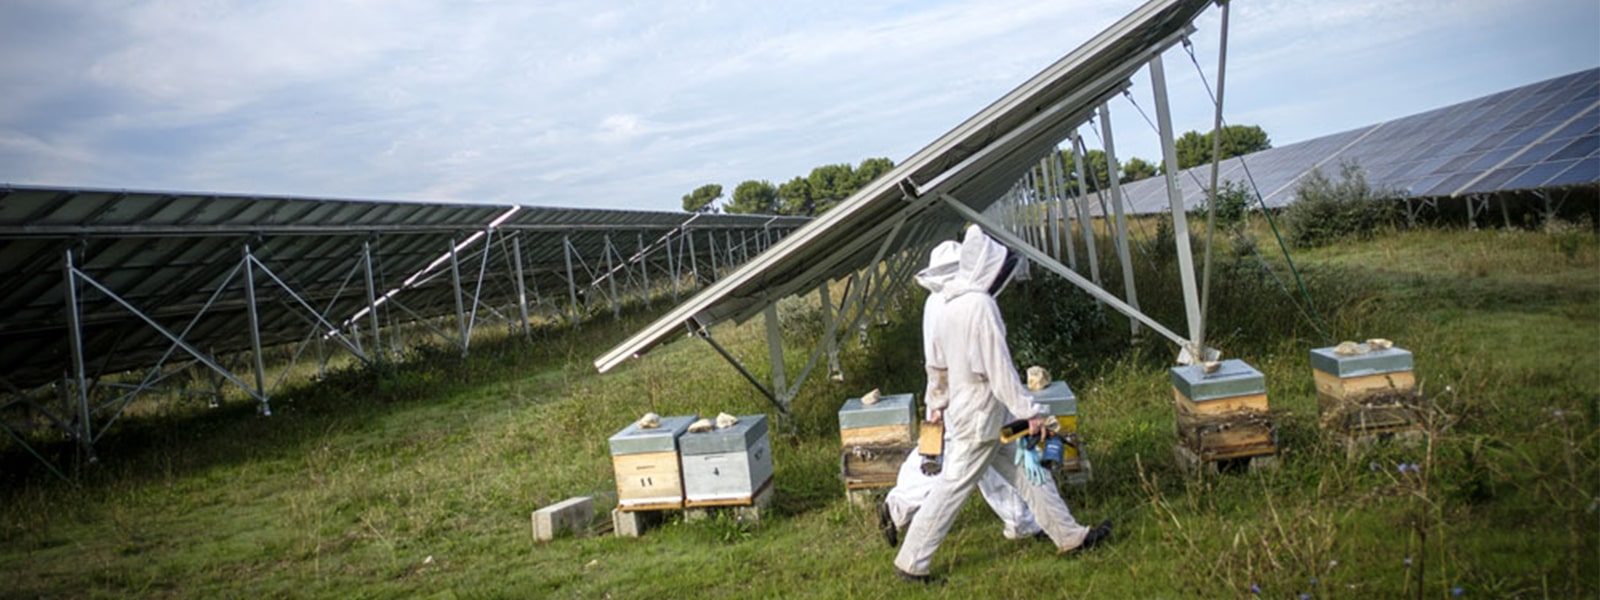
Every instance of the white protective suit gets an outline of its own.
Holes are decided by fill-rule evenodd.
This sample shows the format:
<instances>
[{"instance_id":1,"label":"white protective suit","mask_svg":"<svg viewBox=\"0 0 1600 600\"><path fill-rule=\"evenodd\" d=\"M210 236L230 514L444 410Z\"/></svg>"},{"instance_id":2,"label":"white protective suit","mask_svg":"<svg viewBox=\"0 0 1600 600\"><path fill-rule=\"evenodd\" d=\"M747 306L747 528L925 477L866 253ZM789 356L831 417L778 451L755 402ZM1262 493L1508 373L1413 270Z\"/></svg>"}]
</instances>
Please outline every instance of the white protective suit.
<instances>
[{"instance_id":1,"label":"white protective suit","mask_svg":"<svg viewBox=\"0 0 1600 600\"><path fill-rule=\"evenodd\" d=\"M935 331L946 303L941 292L944 285L955 277L959 265L960 245L952 240L937 245L931 253L929 266L914 277L918 284L930 291L923 311L923 343L925 362L933 355ZM1013 487L993 469L984 469L977 486L985 500L1004 523L1003 535L1009 539L1023 539L1041 531L1031 512ZM920 455L913 451L903 464L897 476L896 483L885 499L895 526L902 531L907 527L933 486L936 477L922 473ZM944 396L946 389L941 383L945 376L944 370L928 367L928 382L924 397L932 407L935 403L934 395ZM940 407L948 403L942 400L937 402Z\"/></svg>"},{"instance_id":2,"label":"white protective suit","mask_svg":"<svg viewBox=\"0 0 1600 600\"><path fill-rule=\"evenodd\" d=\"M1079 524L1059 495L1053 476L1046 473L1044 486L1029 483L1022 467L1013 463L1015 444L1001 444L998 429L1012 419L1039 416L1044 408L1035 402L1016 372L1005 338L1006 332L997 304L988 291L999 275L1007 250L974 226L970 226L963 240L957 276L942 288L946 303L937 328L930 365L948 370L948 396L930 396L930 409L941 409L947 440L943 469L906 534L894 563L902 572L916 576L928 575L931 559L981 474L992 467L1017 489L1043 529L1062 552L1080 547L1090 529Z\"/></svg>"}]
</instances>

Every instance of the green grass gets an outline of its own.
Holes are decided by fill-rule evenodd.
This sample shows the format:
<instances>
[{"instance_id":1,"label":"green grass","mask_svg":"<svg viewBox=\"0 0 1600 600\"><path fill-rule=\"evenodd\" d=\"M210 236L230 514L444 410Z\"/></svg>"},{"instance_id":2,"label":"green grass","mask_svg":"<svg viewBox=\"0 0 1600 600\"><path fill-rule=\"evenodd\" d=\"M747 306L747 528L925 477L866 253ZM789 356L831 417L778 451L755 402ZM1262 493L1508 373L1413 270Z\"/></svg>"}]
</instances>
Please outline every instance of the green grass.
<instances>
[{"instance_id":1,"label":"green grass","mask_svg":"<svg viewBox=\"0 0 1600 600\"><path fill-rule=\"evenodd\" d=\"M193 406L147 407L104 438L101 462L70 487L7 446L0 492L0 597L700 598L941 596L958 597L1249 598L1254 584L1269 598L1448 597L1455 586L1469 598L1593 597L1600 592L1600 368L1600 243L1589 233L1575 254L1539 232L1424 230L1296 254L1329 329L1324 339L1287 294L1252 266L1219 268L1210 318L1218 346L1265 372L1284 455L1280 470L1187 479L1173 460L1174 424L1166 366L1174 350L1152 336L1130 347L1125 323L1113 314L1041 362L1074 387L1096 479L1066 496L1080 519L1118 521L1113 544L1078 557L1059 557L1045 544L1006 541L989 509L972 499L934 560L949 585L920 590L896 580L870 514L847 504L839 480L836 411L841 400L877 387L889 392L921 390L915 294L896 300L903 309L888 326L874 326L868 347L845 335L843 384L816 373L793 404L794 419L774 429L777 501L762 523L668 521L640 538L580 537L539 544L530 539L529 512L573 495L594 495L603 511L616 502L606 438L642 413L774 413L769 404L705 344L690 339L669 344L606 375L595 374L588 362L651 318L643 311L543 333L533 341L475 342L471 359L449 349L415 352L409 361L373 372L346 369L275 397L273 418L255 417L251 403L236 399L213 411ZM1346 339L1386 337L1413 351L1424 391L1453 419L1422 449L1382 447L1353 460L1319 431L1307 349ZM1165 323L1181 326L1181 296L1160 261L1145 261L1137 278L1146 308ZM767 375L764 333L760 320L715 332L760 377ZM803 301L783 306L786 330L814 333L819 320ZM793 378L809 356L806 341L790 335L788 371ZM1107 288L1119 290L1118 271L1106 262ZM1401 462L1423 464L1420 477L1396 470Z\"/></svg>"}]
</instances>

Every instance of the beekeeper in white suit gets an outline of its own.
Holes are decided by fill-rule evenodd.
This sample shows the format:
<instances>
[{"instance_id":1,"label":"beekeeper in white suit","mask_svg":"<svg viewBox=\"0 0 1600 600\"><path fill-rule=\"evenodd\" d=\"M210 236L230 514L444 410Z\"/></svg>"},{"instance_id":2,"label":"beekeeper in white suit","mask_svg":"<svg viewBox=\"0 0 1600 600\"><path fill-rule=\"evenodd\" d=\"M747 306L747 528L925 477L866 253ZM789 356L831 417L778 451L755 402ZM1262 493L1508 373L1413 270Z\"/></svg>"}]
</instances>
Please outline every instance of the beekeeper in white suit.
<instances>
[{"instance_id":1,"label":"beekeeper in white suit","mask_svg":"<svg viewBox=\"0 0 1600 600\"><path fill-rule=\"evenodd\" d=\"M899 533L907 527L934 485L935 477L923 473L920 454L911 453L898 473L895 487L888 493L879 513L879 528L890 547L897 546ZM957 275L961 245L954 241L945 241L936 246L931 253L928 267L915 274L916 282L929 291L923 313L923 344L925 364L932 355L934 334L945 304L942 289ZM1018 492L995 469L984 469L977 485L984 499L1004 523L1003 535L1008 539L1024 539L1042 532ZM935 403L932 398L946 394L945 370L928 366L925 398L931 408ZM936 405L943 406L948 403L941 400Z\"/></svg>"},{"instance_id":2,"label":"beekeeper in white suit","mask_svg":"<svg viewBox=\"0 0 1600 600\"><path fill-rule=\"evenodd\" d=\"M1013 461L1018 455L1014 444L1001 444L998 429L1015 418L1027 418L1034 434L1043 429L1045 410L1035 402L1018 376L1005 339L1005 327L993 295L1003 286L1016 260L1007 261L1008 251L975 226L968 227L961 246L957 275L942 288L945 304L935 328L929 366L947 372L947 394L929 394L930 420L944 423L947 440L943 468L907 531L893 566L897 575L909 581L925 583L937 581L928 574L931 559L977 481L990 467L999 472L1021 495L1041 527L1063 553L1093 546L1112 534L1109 520L1092 529L1077 523L1059 494L1052 476L1030 461L1029 470Z\"/></svg>"}]
</instances>

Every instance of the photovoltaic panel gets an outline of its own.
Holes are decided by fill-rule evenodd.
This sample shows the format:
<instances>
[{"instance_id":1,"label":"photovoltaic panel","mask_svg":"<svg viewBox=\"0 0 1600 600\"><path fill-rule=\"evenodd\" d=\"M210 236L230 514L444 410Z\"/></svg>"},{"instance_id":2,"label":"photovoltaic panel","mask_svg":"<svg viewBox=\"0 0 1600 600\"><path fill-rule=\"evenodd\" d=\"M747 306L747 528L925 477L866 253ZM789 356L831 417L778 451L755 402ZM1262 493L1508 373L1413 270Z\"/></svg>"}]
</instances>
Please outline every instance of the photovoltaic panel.
<instances>
[{"instance_id":1,"label":"photovoltaic panel","mask_svg":"<svg viewBox=\"0 0 1600 600\"><path fill-rule=\"evenodd\" d=\"M750 316L778 300L843 277L873 262L874 248L915 248L934 240L955 238L963 220L940 202L947 196L978 212L989 208L1076 128L1086 122L1093 109L1128 86L1128 78L1160 52L1174 44L1209 2L1193 0L1152 0L901 163L896 168L784 240L767 253L686 302L594 361L603 372L667 339L680 336L686 324L708 325Z\"/></svg>"},{"instance_id":2,"label":"photovoltaic panel","mask_svg":"<svg viewBox=\"0 0 1600 600\"><path fill-rule=\"evenodd\" d=\"M1246 164L1267 207L1282 207L1293 201L1296 184L1316 167L1335 178L1342 164L1350 162L1363 168L1371 186L1401 191L1417 197L1436 197L1600 183L1600 69L1590 69L1486 96L1439 109L1222 161L1223 179L1244 183L1238 162ZM1168 210L1164 179L1158 177L1124 184L1123 189L1128 204L1137 215ZM1203 181L1209 180L1209 163L1188 169L1178 177L1186 208L1194 208L1204 201Z\"/></svg>"},{"instance_id":3,"label":"photovoltaic panel","mask_svg":"<svg viewBox=\"0 0 1600 600\"><path fill-rule=\"evenodd\" d=\"M578 258L584 290L605 272L605 256L619 266L666 235L727 236L716 245L750 243L754 236L782 237L808 219L786 217L594 210L455 203L392 202L318 198L0 186L0 382L24 388L55 380L70 371L65 260L70 249L77 269L117 297L88 284L79 285L84 351L91 367L104 374L153 367L173 348L172 341L145 321L140 313L193 346L218 356L251 348L242 264L246 248L262 265L254 271L262 345L269 346L303 341L316 322L310 307L328 321L322 328L368 327L368 321L344 322L369 307L363 256L370 251L376 294L399 289L380 326L454 314L457 294L446 265L437 264L454 247L475 291L480 272L486 305L502 306L516 297L515 275L501 240L515 235L522 244L526 283L548 290L568 289L567 248ZM503 226L475 244L463 244L504 217ZM664 257L659 247L647 260L664 273ZM695 255L704 262L712 249L702 244Z\"/></svg>"}]
</instances>

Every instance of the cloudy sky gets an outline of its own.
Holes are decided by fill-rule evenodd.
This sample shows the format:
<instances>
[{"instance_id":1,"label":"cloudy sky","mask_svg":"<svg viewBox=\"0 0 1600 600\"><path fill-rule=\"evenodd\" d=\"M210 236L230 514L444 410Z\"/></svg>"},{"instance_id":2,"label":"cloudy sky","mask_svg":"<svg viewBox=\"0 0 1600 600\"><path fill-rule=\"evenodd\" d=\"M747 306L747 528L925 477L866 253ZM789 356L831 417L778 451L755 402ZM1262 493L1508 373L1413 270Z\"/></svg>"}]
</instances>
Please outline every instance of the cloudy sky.
<instances>
[{"instance_id":1,"label":"cloudy sky","mask_svg":"<svg viewBox=\"0 0 1600 600\"><path fill-rule=\"evenodd\" d=\"M1138 6L1135 0L995 1L817 0L779 4L728 0L628 2L485 0L2 0L0 18L0 183L379 199L444 200L679 211L681 195L704 183L721 183L727 191L746 179L783 181L822 165L882 156L901 161ZM1238 0L1232 15L1225 116L1232 123L1261 125L1278 146L1397 117L1600 65L1600 4L1592 0ZM1178 130L1209 130L1212 115L1195 66L1178 47L1165 56ZM1157 137L1131 103L1112 104L1119 155L1159 159ZM1213 6L1198 22L1193 48L1209 79L1215 77L1219 11ZM1133 98L1147 112L1153 108L1147 74L1134 77Z\"/></svg>"}]
</instances>

